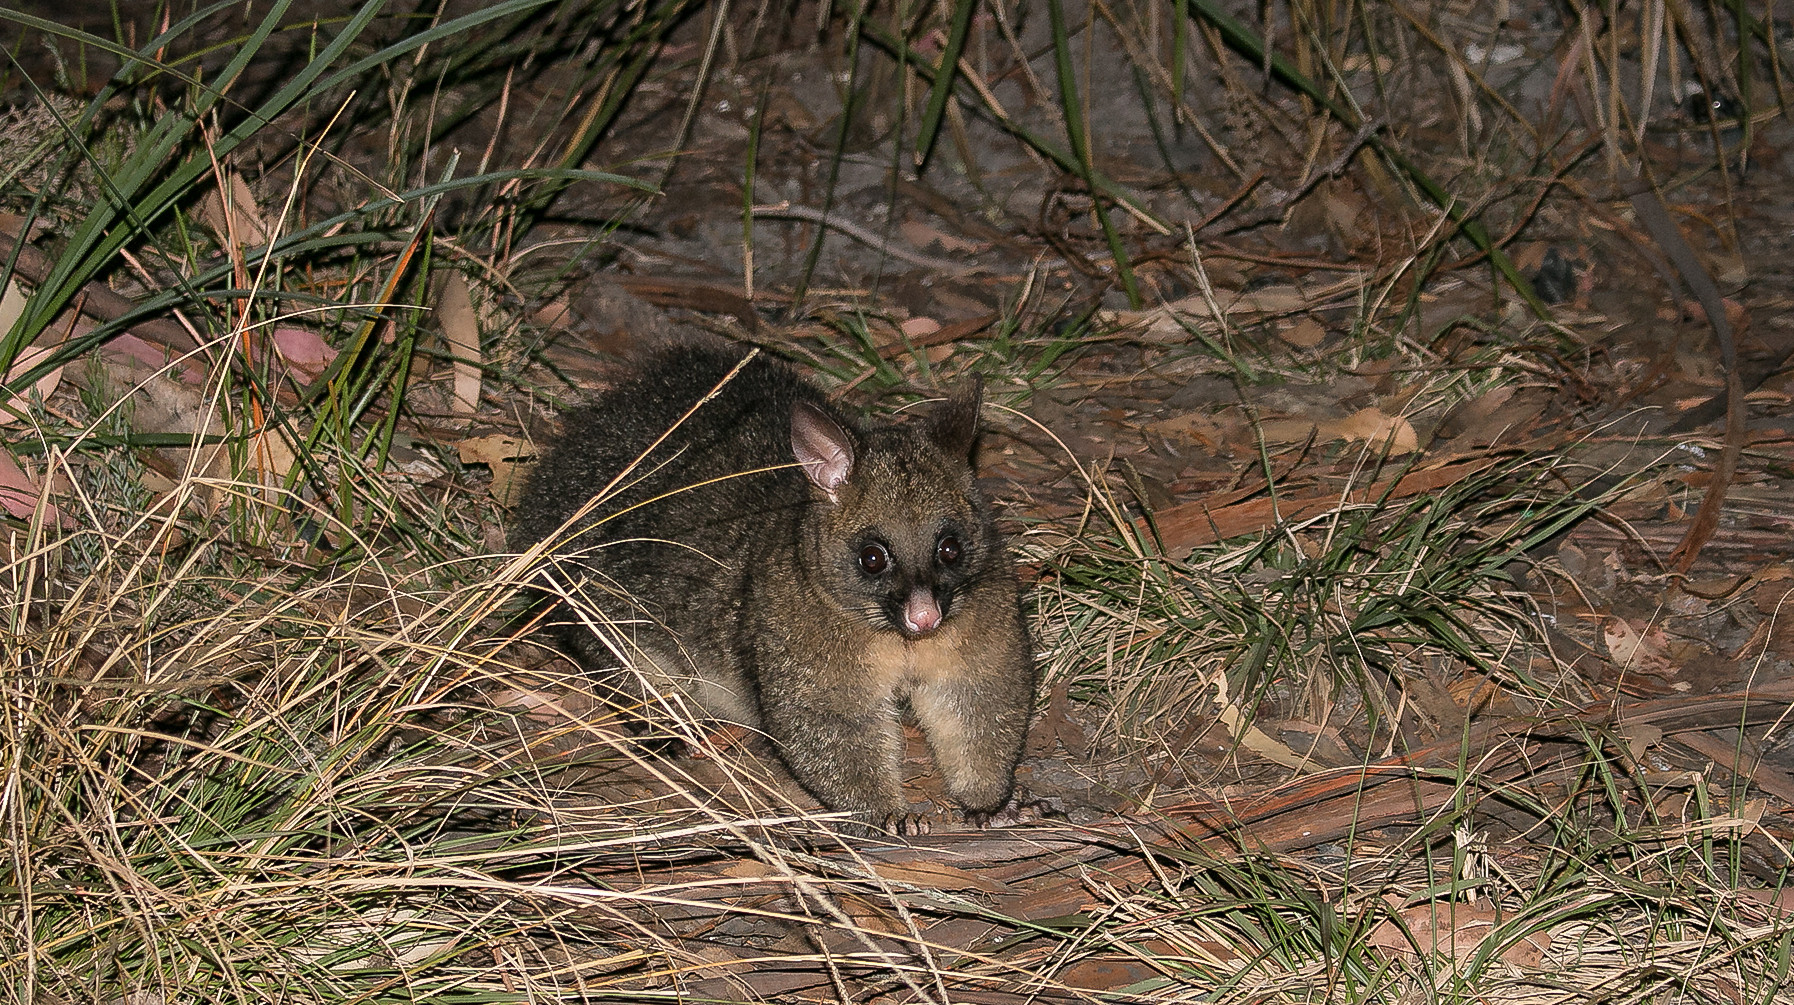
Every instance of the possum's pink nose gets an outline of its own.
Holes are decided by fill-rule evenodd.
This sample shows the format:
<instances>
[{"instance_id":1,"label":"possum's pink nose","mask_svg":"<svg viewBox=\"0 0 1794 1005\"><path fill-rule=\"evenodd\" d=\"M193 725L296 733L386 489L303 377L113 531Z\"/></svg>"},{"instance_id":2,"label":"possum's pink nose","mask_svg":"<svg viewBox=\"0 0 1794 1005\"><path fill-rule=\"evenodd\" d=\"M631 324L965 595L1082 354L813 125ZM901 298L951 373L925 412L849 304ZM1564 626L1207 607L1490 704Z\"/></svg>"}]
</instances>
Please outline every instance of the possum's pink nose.
<instances>
[{"instance_id":1,"label":"possum's pink nose","mask_svg":"<svg viewBox=\"0 0 1794 1005\"><path fill-rule=\"evenodd\" d=\"M940 623L942 614L939 607L931 591L924 589L916 589L909 597L904 607L904 617L905 627L914 633L921 634L933 631Z\"/></svg>"}]
</instances>

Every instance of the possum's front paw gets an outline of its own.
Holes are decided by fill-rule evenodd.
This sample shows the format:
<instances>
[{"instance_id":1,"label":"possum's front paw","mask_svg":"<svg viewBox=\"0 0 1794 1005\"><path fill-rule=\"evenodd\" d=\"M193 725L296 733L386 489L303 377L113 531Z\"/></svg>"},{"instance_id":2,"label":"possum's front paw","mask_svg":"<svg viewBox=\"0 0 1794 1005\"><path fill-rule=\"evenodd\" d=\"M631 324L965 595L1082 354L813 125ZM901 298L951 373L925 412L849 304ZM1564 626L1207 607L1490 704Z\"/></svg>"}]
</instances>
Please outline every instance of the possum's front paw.
<instances>
[{"instance_id":1,"label":"possum's front paw","mask_svg":"<svg viewBox=\"0 0 1794 1005\"><path fill-rule=\"evenodd\" d=\"M909 811L888 815L882 822L885 830L892 834L905 837L916 837L930 834L935 822L942 818L939 813L921 813Z\"/></svg>"},{"instance_id":2,"label":"possum's front paw","mask_svg":"<svg viewBox=\"0 0 1794 1005\"><path fill-rule=\"evenodd\" d=\"M1007 804L995 811L981 812L966 812L965 821L972 826L982 829L1010 827L1042 819L1064 819L1066 814L1046 799L1023 800L1011 799Z\"/></svg>"}]
</instances>

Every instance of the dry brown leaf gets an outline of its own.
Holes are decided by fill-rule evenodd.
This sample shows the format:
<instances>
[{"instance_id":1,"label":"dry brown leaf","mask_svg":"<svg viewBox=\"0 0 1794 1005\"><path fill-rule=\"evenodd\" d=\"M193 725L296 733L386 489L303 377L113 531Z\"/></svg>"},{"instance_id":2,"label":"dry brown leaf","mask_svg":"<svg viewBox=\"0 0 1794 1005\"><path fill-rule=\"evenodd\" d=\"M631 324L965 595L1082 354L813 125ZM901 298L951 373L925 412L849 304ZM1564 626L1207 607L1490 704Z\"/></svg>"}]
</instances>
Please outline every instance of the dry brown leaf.
<instances>
[{"instance_id":1,"label":"dry brown leaf","mask_svg":"<svg viewBox=\"0 0 1794 1005\"><path fill-rule=\"evenodd\" d=\"M1353 442L1364 442L1379 451L1386 446L1391 454L1406 454L1418 450L1418 435L1405 417L1391 416L1374 407L1367 407L1343 419L1319 424L1319 428L1324 436L1343 439Z\"/></svg>"},{"instance_id":2,"label":"dry brown leaf","mask_svg":"<svg viewBox=\"0 0 1794 1005\"><path fill-rule=\"evenodd\" d=\"M217 413L216 402L206 397L199 388L182 383L167 373L153 373L146 377L138 373L134 396L133 426L138 432L183 434L198 437L225 437L230 431ZM246 462L240 477L272 485L285 477L295 462L295 454L277 430L269 428L252 433L242 448L246 448ZM230 443L216 442L185 448L165 448L176 471L191 471L200 478L221 481L239 477L233 467ZM214 509L224 496L215 486L205 486L200 500L209 509ZM121 372L131 373L134 363L113 359L107 363Z\"/></svg>"},{"instance_id":3,"label":"dry brown leaf","mask_svg":"<svg viewBox=\"0 0 1794 1005\"><path fill-rule=\"evenodd\" d=\"M911 339L922 338L940 331L943 327L939 321L928 317L912 317L902 322L900 329L905 336Z\"/></svg>"},{"instance_id":4,"label":"dry brown leaf","mask_svg":"<svg viewBox=\"0 0 1794 1005\"><path fill-rule=\"evenodd\" d=\"M0 449L0 508L14 518L29 519L35 511L41 495L41 489L21 468L11 454ZM46 506L48 520L59 523L62 518L55 506L51 504Z\"/></svg>"},{"instance_id":5,"label":"dry brown leaf","mask_svg":"<svg viewBox=\"0 0 1794 1005\"><path fill-rule=\"evenodd\" d=\"M1794 887L1784 887L1778 890L1758 889L1740 889L1735 891L1737 898L1761 905L1769 917L1779 919L1794 915Z\"/></svg>"},{"instance_id":6,"label":"dry brown leaf","mask_svg":"<svg viewBox=\"0 0 1794 1005\"><path fill-rule=\"evenodd\" d=\"M1214 699L1219 709L1218 717L1230 735L1238 738L1239 745L1278 765L1298 770L1314 770L1320 766L1310 759L1298 753L1244 718L1229 698L1226 678L1216 674L1215 679L1216 688Z\"/></svg>"},{"instance_id":7,"label":"dry brown leaf","mask_svg":"<svg viewBox=\"0 0 1794 1005\"><path fill-rule=\"evenodd\" d=\"M1061 745L1067 753L1080 758L1088 756L1087 739L1082 729L1071 716L1069 708L1069 683L1062 678L1051 690L1046 712L1029 732L1028 741L1029 756L1036 757L1052 756Z\"/></svg>"},{"instance_id":8,"label":"dry brown leaf","mask_svg":"<svg viewBox=\"0 0 1794 1005\"><path fill-rule=\"evenodd\" d=\"M1602 620L1602 638L1609 654L1616 663L1627 665L1633 662L1645 646L1638 632L1625 620L1615 617L1609 617Z\"/></svg>"},{"instance_id":9,"label":"dry brown leaf","mask_svg":"<svg viewBox=\"0 0 1794 1005\"><path fill-rule=\"evenodd\" d=\"M14 278L7 281L3 290L0 290L0 332L10 331L13 326L23 314L28 299Z\"/></svg>"},{"instance_id":10,"label":"dry brown leaf","mask_svg":"<svg viewBox=\"0 0 1794 1005\"><path fill-rule=\"evenodd\" d=\"M1113 957L1082 960L1069 966L1058 975L1058 981L1067 987L1089 990L1113 990L1127 987L1157 975L1157 971L1140 961Z\"/></svg>"},{"instance_id":11,"label":"dry brown leaf","mask_svg":"<svg viewBox=\"0 0 1794 1005\"><path fill-rule=\"evenodd\" d=\"M1267 443L1299 443L1307 441L1316 432L1317 426L1313 421L1295 418L1273 418L1264 420L1258 424L1259 433Z\"/></svg>"},{"instance_id":12,"label":"dry brown leaf","mask_svg":"<svg viewBox=\"0 0 1794 1005\"><path fill-rule=\"evenodd\" d=\"M1783 581L1762 581L1752 592L1752 603L1760 613L1768 615L1777 614L1790 604L1789 595L1794 593L1794 585ZM1789 610L1790 616L1794 616L1794 607Z\"/></svg>"},{"instance_id":13,"label":"dry brown leaf","mask_svg":"<svg viewBox=\"0 0 1794 1005\"><path fill-rule=\"evenodd\" d=\"M1650 747L1660 745L1663 739L1664 733L1660 727L1647 723L1628 722L1619 724L1618 731L1626 744L1628 755L1633 761L1642 763L1647 751Z\"/></svg>"},{"instance_id":14,"label":"dry brown leaf","mask_svg":"<svg viewBox=\"0 0 1794 1005\"><path fill-rule=\"evenodd\" d=\"M525 441L501 433L463 439L457 446L459 459L464 464L485 464L492 472L492 495L503 507L514 505L529 472L533 468L535 455L533 447Z\"/></svg>"},{"instance_id":15,"label":"dry brown leaf","mask_svg":"<svg viewBox=\"0 0 1794 1005\"><path fill-rule=\"evenodd\" d=\"M1312 348L1318 345L1325 339L1326 329L1312 317L1304 316L1292 324L1278 327L1277 336L1288 344L1301 348Z\"/></svg>"},{"instance_id":16,"label":"dry brown leaf","mask_svg":"<svg viewBox=\"0 0 1794 1005\"><path fill-rule=\"evenodd\" d=\"M1478 674L1469 674L1451 682L1445 688L1446 693L1455 706L1473 711L1480 711L1500 694L1500 686L1485 676Z\"/></svg>"},{"instance_id":17,"label":"dry brown leaf","mask_svg":"<svg viewBox=\"0 0 1794 1005\"><path fill-rule=\"evenodd\" d=\"M944 251L951 253L972 253L987 250L988 244L952 235L933 227L914 221L905 221L899 225L899 232L906 242L919 249L925 249L932 245L937 245Z\"/></svg>"},{"instance_id":18,"label":"dry brown leaf","mask_svg":"<svg viewBox=\"0 0 1794 1005\"><path fill-rule=\"evenodd\" d=\"M455 413L469 415L477 411L481 382L481 354L478 319L467 283L459 274L450 274L438 299L437 309L438 321L453 360L454 388L453 399Z\"/></svg>"},{"instance_id":19,"label":"dry brown leaf","mask_svg":"<svg viewBox=\"0 0 1794 1005\"><path fill-rule=\"evenodd\" d=\"M246 248L268 244L270 231L252 191L239 173L227 170L224 185L212 189L202 200L199 211L201 218L226 245L234 242Z\"/></svg>"},{"instance_id":20,"label":"dry brown leaf","mask_svg":"<svg viewBox=\"0 0 1794 1005\"><path fill-rule=\"evenodd\" d=\"M13 280L9 280L0 296L0 333L8 332L22 314L26 303L26 297ZM59 343L28 347L19 353L10 369L3 377L8 382L30 369L55 350ZM10 405L18 414L0 407L0 427L24 421L27 404L23 394L0 397L0 406ZM33 388L40 400L48 399L60 382L64 368L59 366L35 382Z\"/></svg>"},{"instance_id":21,"label":"dry brown leaf","mask_svg":"<svg viewBox=\"0 0 1794 1005\"><path fill-rule=\"evenodd\" d=\"M1610 504L1610 511L1618 513L1624 517L1634 519L1648 515L1660 513L1673 504L1674 498L1667 483L1659 479L1652 479L1637 484L1628 489Z\"/></svg>"},{"instance_id":22,"label":"dry brown leaf","mask_svg":"<svg viewBox=\"0 0 1794 1005\"><path fill-rule=\"evenodd\" d=\"M1464 904L1428 902L1398 911L1401 920L1413 937L1412 943L1394 919L1382 921L1370 935L1371 944L1394 954L1410 958L1417 958L1416 945L1421 953L1442 955L1449 959L1462 961L1470 958L1500 920L1493 910ZM1537 967L1552 944L1549 932L1534 932L1523 941L1507 946L1499 955L1508 964L1524 967Z\"/></svg>"},{"instance_id":23,"label":"dry brown leaf","mask_svg":"<svg viewBox=\"0 0 1794 1005\"><path fill-rule=\"evenodd\" d=\"M1602 618L1601 625L1603 641L1614 663L1623 668L1656 675L1675 675L1680 667L1668 656L1669 640L1660 626L1648 626L1642 633L1622 617L1611 617Z\"/></svg>"},{"instance_id":24,"label":"dry brown leaf","mask_svg":"<svg viewBox=\"0 0 1794 1005\"><path fill-rule=\"evenodd\" d=\"M1228 432L1216 418L1201 412L1190 412L1180 415L1148 423L1146 429L1174 443L1193 441L1211 455L1218 454L1228 439Z\"/></svg>"},{"instance_id":25,"label":"dry brown leaf","mask_svg":"<svg viewBox=\"0 0 1794 1005\"><path fill-rule=\"evenodd\" d=\"M326 343L318 333L309 329L287 326L281 326L274 329L268 340L273 350L283 362L310 380L319 377L336 358L337 351Z\"/></svg>"}]
</instances>

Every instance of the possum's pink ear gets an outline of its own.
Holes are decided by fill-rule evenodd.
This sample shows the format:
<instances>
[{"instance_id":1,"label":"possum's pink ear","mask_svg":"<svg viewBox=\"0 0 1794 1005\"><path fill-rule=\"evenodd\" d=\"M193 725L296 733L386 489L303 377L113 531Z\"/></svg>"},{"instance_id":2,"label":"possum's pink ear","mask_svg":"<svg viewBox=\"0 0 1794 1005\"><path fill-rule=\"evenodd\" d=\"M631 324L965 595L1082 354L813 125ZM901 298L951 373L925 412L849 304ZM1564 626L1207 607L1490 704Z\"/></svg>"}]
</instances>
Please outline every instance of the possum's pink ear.
<instances>
[{"instance_id":1,"label":"possum's pink ear","mask_svg":"<svg viewBox=\"0 0 1794 1005\"><path fill-rule=\"evenodd\" d=\"M974 374L961 384L948 399L935 407L928 420L932 437L947 456L970 461L972 449L977 437L982 397L982 377Z\"/></svg>"},{"instance_id":2,"label":"possum's pink ear","mask_svg":"<svg viewBox=\"0 0 1794 1005\"><path fill-rule=\"evenodd\" d=\"M838 500L839 487L851 476L855 459L853 438L842 426L820 408L806 400L793 404L791 420L792 451L808 479L833 502Z\"/></svg>"}]
</instances>

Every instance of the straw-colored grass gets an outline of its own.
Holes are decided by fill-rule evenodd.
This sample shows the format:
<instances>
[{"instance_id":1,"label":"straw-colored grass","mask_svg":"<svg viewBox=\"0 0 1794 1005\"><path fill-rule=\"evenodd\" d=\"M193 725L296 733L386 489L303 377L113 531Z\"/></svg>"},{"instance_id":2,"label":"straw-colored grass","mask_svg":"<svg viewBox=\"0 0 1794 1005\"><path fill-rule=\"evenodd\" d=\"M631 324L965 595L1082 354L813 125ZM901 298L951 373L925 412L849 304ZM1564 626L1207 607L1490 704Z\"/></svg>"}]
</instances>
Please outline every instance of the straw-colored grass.
<instances>
[{"instance_id":1,"label":"straw-colored grass","mask_svg":"<svg viewBox=\"0 0 1794 1005\"><path fill-rule=\"evenodd\" d=\"M1061 768L1114 798L1031 826L896 842L815 810L763 751L661 707L615 708L617 690L557 657L538 630L542 617L605 618L601 599L545 615L525 560L502 553L501 464L454 450L469 423L526 436L545 404L573 400L546 309L673 178L712 164L709 79L757 91L740 166L744 286L763 325L711 315L703 323L778 351L875 409L921 397L945 368L986 373L1002 429L1051 443L1022 413L1077 366L1127 358L1169 374L1226 373L1246 391L1379 365L1414 377L1402 416L1420 426L1498 386L1555 384L1600 346L1542 302L1508 250L1583 214L1613 185L1730 184L1753 129L1784 100L1780 13L1754 4L1563 10L1561 91L1539 121L1512 101L1491 54L1506 30L1448 5L1287 2L1242 19L1210 1L838 7L509 0L436 17L355 4L319 21L283 3L172 8L152 34L86 35L21 10L0 17L24 44L62 46L45 77L8 63L0 171L0 272L14 295L0 311L0 461L0 931L0 987L17 1003L706 1000L1378 1002L1785 1001L1792 939L1780 808L1724 776L1655 770L1645 737L1600 720L1578 667L1557 660L1515 573L1549 566L1540 547L1617 499L1647 462L1591 469L1568 438L1523 445L1424 495L1351 496L1404 474L1400 458L1308 445L1352 469L1337 505L1224 541L1171 548L1129 469L1078 456L1083 513L1045 518L1018 509L1044 677L1034 768ZM951 356L909 330L881 284L826 290L825 240L892 248L890 230L842 215L838 187L870 163L898 194L911 171L968 185L967 219L1022 236L1024 277ZM1286 226L1321 204L1319 239L1353 276L1313 309L1348 338L1312 353L1279 342L1275 316L1219 309L1217 269L1275 252L1224 243ZM755 280L753 229L774 218L755 185L775 142L803 143L821 190L793 270ZM1670 177L1647 157L1663 95L1690 84L1751 103L1741 122L1681 129L1722 153ZM1403 776L1407 815L1372 826L1369 781L1334 840L1277 842L1285 823L1339 824L1339 797L1303 787L1444 750ZM839 104L805 129L769 121L776 47L819 52ZM1124 172L1108 150L1117 82L1130 82L1163 172ZM1432 296L1475 274L1488 296L1441 323ZM1293 472L1260 441L1249 472L1279 494ZM449 275L468 293L471 333L442 321ZM1046 190L1025 221L1006 186ZM672 92L642 148L640 111ZM1199 149L1220 180L1183 169Z\"/></svg>"}]
</instances>

